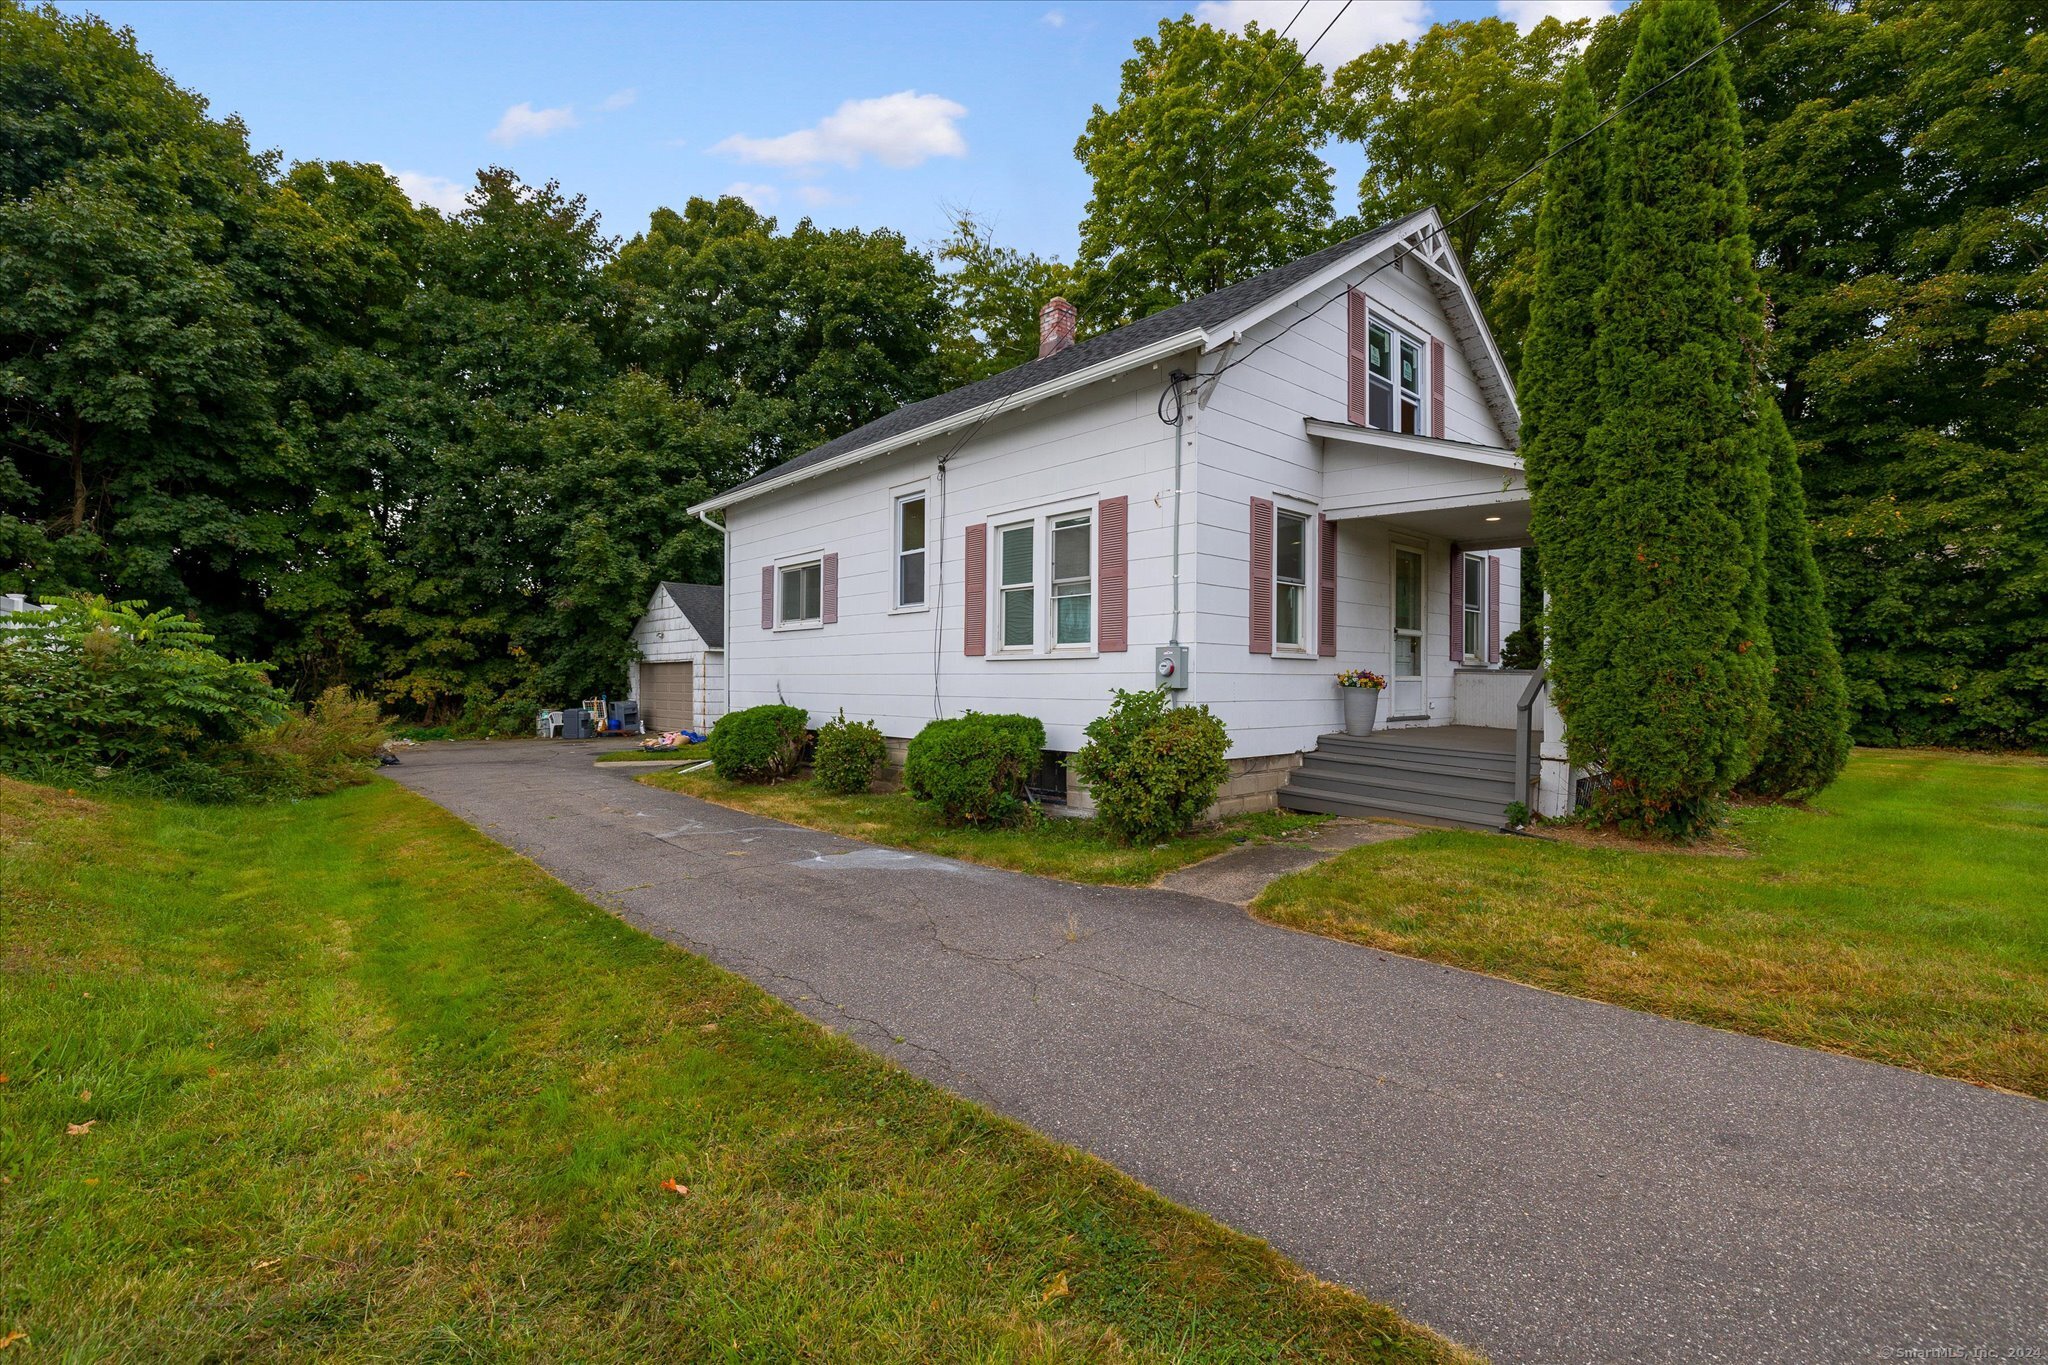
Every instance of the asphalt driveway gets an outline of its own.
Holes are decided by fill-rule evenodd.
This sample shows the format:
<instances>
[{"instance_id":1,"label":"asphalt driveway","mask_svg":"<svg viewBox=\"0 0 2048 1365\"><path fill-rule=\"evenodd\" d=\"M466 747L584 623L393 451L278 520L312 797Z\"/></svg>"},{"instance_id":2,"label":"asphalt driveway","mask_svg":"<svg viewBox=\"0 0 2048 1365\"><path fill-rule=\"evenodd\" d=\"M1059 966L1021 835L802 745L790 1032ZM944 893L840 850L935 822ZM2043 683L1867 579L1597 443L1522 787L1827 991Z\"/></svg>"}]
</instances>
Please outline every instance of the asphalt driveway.
<instances>
[{"instance_id":1,"label":"asphalt driveway","mask_svg":"<svg viewBox=\"0 0 2048 1365\"><path fill-rule=\"evenodd\" d=\"M1320 1275L1348 1284L1502 1361L1700 1361L1930 1359L1910 1353L1985 1348L1987 1359L2048 1347L2048 1104L1593 1003L1261 924L1231 906L1168 892L1081 887L866 846L636 785L634 764L593 766L591 744L510 742L416 748L391 774L634 924L715 960L905 1067L1109 1161L1168 1195L1269 1241Z\"/></svg>"}]
</instances>

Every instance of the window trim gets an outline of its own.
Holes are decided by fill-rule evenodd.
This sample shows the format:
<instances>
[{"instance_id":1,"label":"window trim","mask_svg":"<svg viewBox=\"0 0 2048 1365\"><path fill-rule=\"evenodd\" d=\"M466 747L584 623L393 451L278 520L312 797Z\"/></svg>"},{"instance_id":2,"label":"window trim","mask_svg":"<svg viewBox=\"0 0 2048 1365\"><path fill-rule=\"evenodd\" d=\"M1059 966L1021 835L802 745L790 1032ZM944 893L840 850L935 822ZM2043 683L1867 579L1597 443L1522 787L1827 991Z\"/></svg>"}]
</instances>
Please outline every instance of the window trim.
<instances>
[{"instance_id":1,"label":"window trim","mask_svg":"<svg viewBox=\"0 0 2048 1365\"><path fill-rule=\"evenodd\" d=\"M891 614L925 612L931 609L930 540L929 502L926 489L921 486L898 494L892 499L891 560ZM915 550L905 550L903 526L905 506L912 501L924 502L926 506L925 544ZM903 564L906 557L912 554L920 556L924 566L923 599L915 603L902 601Z\"/></svg>"},{"instance_id":2,"label":"window trim","mask_svg":"<svg viewBox=\"0 0 2048 1365\"><path fill-rule=\"evenodd\" d=\"M1087 653L1096 650L1099 633L1098 613L1100 593L1100 572L1098 542L1099 519L1093 508L1046 515L1044 576L1046 583L1046 652L1061 654ZM1062 581L1070 583L1080 580L1061 580L1056 577L1054 537L1061 522L1083 521L1087 539L1088 569L1087 576L1088 620L1087 639L1080 641L1061 642L1059 638L1058 589Z\"/></svg>"},{"instance_id":3,"label":"window trim","mask_svg":"<svg viewBox=\"0 0 2048 1365\"><path fill-rule=\"evenodd\" d=\"M1468 664L1487 662L1487 650L1483 642L1486 632L1488 571L1485 566L1488 555L1478 552L1464 552L1461 557L1461 571L1464 576L1461 605L1462 621L1462 659ZM1475 598L1472 589L1475 566L1477 570L1479 590ZM1477 634L1471 627L1476 614L1478 621Z\"/></svg>"},{"instance_id":4,"label":"window trim","mask_svg":"<svg viewBox=\"0 0 2048 1365\"><path fill-rule=\"evenodd\" d=\"M1273 654L1277 657L1316 657L1314 645L1317 624L1315 598L1310 589L1313 579L1313 567L1319 564L1315 540L1316 518L1312 511L1275 502L1274 512L1272 577L1273 587ZM1298 583L1285 579L1280 572L1281 520L1288 517L1298 518L1302 524L1302 576ZM1289 586L1300 587L1299 641L1285 644L1280 638L1282 589Z\"/></svg>"},{"instance_id":5,"label":"window trim","mask_svg":"<svg viewBox=\"0 0 2048 1365\"><path fill-rule=\"evenodd\" d=\"M776 589L775 602L776 632L823 629L823 608L824 590L822 553L776 563ZM795 571L799 573L807 569L816 571L818 580L818 615L814 617L784 618L784 576Z\"/></svg>"},{"instance_id":6,"label":"window trim","mask_svg":"<svg viewBox=\"0 0 2048 1365\"><path fill-rule=\"evenodd\" d=\"M1430 436L1429 423L1430 408L1425 398L1429 392L1429 347L1425 339L1396 322L1383 311L1369 308L1367 316L1366 426L1371 429L1406 435ZM1373 386L1381 379L1372 372L1370 364L1371 333L1375 326L1385 331L1389 338L1389 373L1384 379L1389 395L1389 426L1375 426L1371 419ZM1417 384L1411 392L1400 384L1400 348L1404 342L1415 347ZM1397 415L1403 398L1412 394L1416 412L1416 431L1402 432Z\"/></svg>"},{"instance_id":7,"label":"window trim","mask_svg":"<svg viewBox=\"0 0 2048 1365\"><path fill-rule=\"evenodd\" d=\"M1040 563L1041 546L1038 533L1042 519L1034 517L992 525L990 578L995 619L993 623L997 641L997 654L1015 656L1033 655L1039 653L1038 634ZM1005 536L1020 529L1032 535L1030 569L1030 577L1022 583L1007 583L1003 576ZM1022 645L1011 644L1007 634L1008 616L1006 601L1011 592L1028 592L1034 595L1030 617L1033 639Z\"/></svg>"},{"instance_id":8,"label":"window trim","mask_svg":"<svg viewBox=\"0 0 2048 1365\"><path fill-rule=\"evenodd\" d=\"M1100 651L1101 576L1098 503L1092 500L1084 503L1046 503L1011 515L1008 519L989 518L986 608L994 647L984 657L993 660L1098 658ZM1058 643L1058 600L1053 593L1053 534L1059 523L1084 518L1088 535L1089 635L1087 642ZM1033 538L1030 582L1005 585L1002 579L1002 547L1004 534L1022 528L1031 530ZM1007 643L1004 603L1006 591L1033 591L1033 639L1028 646Z\"/></svg>"}]
</instances>

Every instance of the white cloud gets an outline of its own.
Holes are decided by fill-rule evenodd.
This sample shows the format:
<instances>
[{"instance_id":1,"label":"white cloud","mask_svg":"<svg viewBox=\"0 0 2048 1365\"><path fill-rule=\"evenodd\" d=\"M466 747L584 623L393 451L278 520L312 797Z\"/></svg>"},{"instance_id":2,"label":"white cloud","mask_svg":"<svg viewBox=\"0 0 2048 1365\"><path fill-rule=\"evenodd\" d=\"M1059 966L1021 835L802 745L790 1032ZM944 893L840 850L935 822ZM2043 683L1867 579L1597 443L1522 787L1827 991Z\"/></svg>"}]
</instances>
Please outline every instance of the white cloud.
<instances>
[{"instance_id":1,"label":"white cloud","mask_svg":"<svg viewBox=\"0 0 2048 1365\"><path fill-rule=\"evenodd\" d=\"M1616 0L1498 0L1499 15L1527 31L1546 17L1555 17L1566 22L1583 18L1597 20L1616 12Z\"/></svg>"},{"instance_id":2,"label":"white cloud","mask_svg":"<svg viewBox=\"0 0 2048 1365\"><path fill-rule=\"evenodd\" d=\"M1287 34L1304 51L1315 45L1309 60L1329 71L1380 43L1418 38L1431 17L1427 0L1373 0L1344 7L1343 0L1311 0ZM1202 0L1193 13L1198 20L1224 30L1239 31L1255 19L1263 30L1284 30L1302 7L1300 0Z\"/></svg>"},{"instance_id":3,"label":"white cloud","mask_svg":"<svg viewBox=\"0 0 2048 1365\"><path fill-rule=\"evenodd\" d=\"M446 214L452 215L461 212L464 208L469 187L466 183L427 173L407 170L399 170L392 175L403 192L418 205L437 209Z\"/></svg>"},{"instance_id":4,"label":"white cloud","mask_svg":"<svg viewBox=\"0 0 2048 1365\"><path fill-rule=\"evenodd\" d=\"M956 123L968 113L965 107L944 97L907 90L877 98L847 101L813 127L770 138L732 135L710 149L745 161L803 171L831 163L854 170L869 156L896 169L916 166L934 156L965 157L968 147Z\"/></svg>"},{"instance_id":5,"label":"white cloud","mask_svg":"<svg viewBox=\"0 0 2048 1365\"><path fill-rule=\"evenodd\" d=\"M1064 27L1067 21L1067 16L1060 9L1052 9L1043 14L1040 21L1051 28L1058 29Z\"/></svg>"},{"instance_id":6,"label":"white cloud","mask_svg":"<svg viewBox=\"0 0 2048 1365\"><path fill-rule=\"evenodd\" d=\"M849 202L849 197L822 186L813 184L806 184L795 187L794 194L806 207L819 208Z\"/></svg>"},{"instance_id":7,"label":"white cloud","mask_svg":"<svg viewBox=\"0 0 2048 1365\"><path fill-rule=\"evenodd\" d=\"M494 141L504 145L511 145L530 138L543 137L577 125L577 119L571 106L537 109L529 102L522 102L507 109L489 136Z\"/></svg>"},{"instance_id":8,"label":"white cloud","mask_svg":"<svg viewBox=\"0 0 2048 1365\"><path fill-rule=\"evenodd\" d=\"M757 210L764 212L774 207L780 197L780 190L774 185L742 181L727 185L720 195L740 198Z\"/></svg>"},{"instance_id":9,"label":"white cloud","mask_svg":"<svg viewBox=\"0 0 2048 1365\"><path fill-rule=\"evenodd\" d=\"M638 96L637 88L628 87L614 92L605 98L599 106L601 110L608 112L619 111L636 103Z\"/></svg>"}]
</instances>

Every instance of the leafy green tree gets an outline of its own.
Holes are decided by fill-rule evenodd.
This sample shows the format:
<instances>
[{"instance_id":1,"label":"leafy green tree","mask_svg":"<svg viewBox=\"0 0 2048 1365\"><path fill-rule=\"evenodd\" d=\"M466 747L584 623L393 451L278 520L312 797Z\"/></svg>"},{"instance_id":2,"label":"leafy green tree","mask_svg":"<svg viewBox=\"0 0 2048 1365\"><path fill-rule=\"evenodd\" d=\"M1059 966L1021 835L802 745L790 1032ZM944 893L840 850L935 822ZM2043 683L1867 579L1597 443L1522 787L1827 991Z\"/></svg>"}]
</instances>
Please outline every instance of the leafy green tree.
<instances>
[{"instance_id":1,"label":"leafy green tree","mask_svg":"<svg viewBox=\"0 0 2048 1365\"><path fill-rule=\"evenodd\" d=\"M1091 286L1077 303L1089 325L1107 328L1292 260L1328 242L1332 207L1331 170L1318 154L1330 122L1321 69L1307 64L1294 41L1252 23L1239 35L1185 17L1160 21L1156 37L1140 38L1124 68L1116 107L1095 106L1074 152L1093 181L1082 229L1078 262Z\"/></svg>"},{"instance_id":2,"label":"leafy green tree","mask_svg":"<svg viewBox=\"0 0 2048 1365\"><path fill-rule=\"evenodd\" d=\"M729 195L716 201L691 199L682 213L657 209L647 230L626 244L605 274L628 321L612 342L616 357L666 379L680 397L693 400L746 433L752 463L736 474L750 474L939 390L945 379L938 351L946 311L933 262L892 231L820 230L807 219L780 235L776 222Z\"/></svg>"},{"instance_id":3,"label":"leafy green tree","mask_svg":"<svg viewBox=\"0 0 2048 1365\"><path fill-rule=\"evenodd\" d=\"M1055 296L1071 297L1080 292L1080 278L1071 266L998 245L989 227L969 212L956 213L954 231L939 248L937 257L953 268L941 277L949 307L941 347L953 383L973 382L1038 357L1040 309Z\"/></svg>"},{"instance_id":4,"label":"leafy green tree","mask_svg":"<svg viewBox=\"0 0 2048 1365\"><path fill-rule=\"evenodd\" d=\"M1822 579L1815 561L1795 445L1774 400L1768 394L1758 402L1757 435L1769 460L1771 486L1765 557L1768 623L1774 661L1770 695L1770 727L1756 766L1742 784L1747 790L1766 796L1796 798L1817 794L1840 773L1849 753L1848 700L1839 655L1829 626Z\"/></svg>"},{"instance_id":5,"label":"leafy green tree","mask_svg":"<svg viewBox=\"0 0 2048 1365\"><path fill-rule=\"evenodd\" d=\"M1609 270L1599 297L1596 349L1601 413L1586 446L1599 482L1597 554L1574 573L1551 561L1551 595L1576 594L1574 617L1592 623L1592 652L1578 656L1577 675L1558 695L1575 761L1605 770L1605 812L1625 825L1685 836L1713 820L1718 802L1753 766L1768 720L1769 645L1764 618L1763 547L1769 473L1746 406L1752 397L1761 315L1748 242L1739 114L1726 56L1715 49L1722 31L1712 0L1656 0L1645 14L1621 90L1624 111L1611 127L1604 236Z\"/></svg>"},{"instance_id":6,"label":"leafy green tree","mask_svg":"<svg viewBox=\"0 0 2048 1365\"><path fill-rule=\"evenodd\" d=\"M245 283L260 276L248 252L269 163L250 154L240 124L208 119L204 101L164 79L124 29L11 3L0 6L0 124L8 154L0 160L0 552L0 583L41 592L100 589L197 613L238 648L259 635L260 565L280 553L290 531L279 511L289 487L277 460L264 311Z\"/></svg>"},{"instance_id":7,"label":"leafy green tree","mask_svg":"<svg viewBox=\"0 0 2048 1365\"><path fill-rule=\"evenodd\" d=\"M1332 84L1335 134L1362 147L1368 163L1359 185L1359 218L1368 223L1387 221L1434 205L1449 223L1449 234L1490 320L1511 372L1519 367L1521 339L1529 320L1540 178L1521 175L1543 155L1565 66L1590 31L1590 22L1545 18L1524 33L1508 20L1489 18L1435 23L1416 40L1380 44L1337 69Z\"/></svg>"},{"instance_id":8,"label":"leafy green tree","mask_svg":"<svg viewBox=\"0 0 2048 1365\"><path fill-rule=\"evenodd\" d=\"M1601 390L1596 358L1598 320L1595 297L1608 269L1602 228L1608 194L1604 135L1595 131L1601 117L1582 68L1568 69L1553 121L1535 238L1534 293L1520 384L1522 452L1531 499L1531 528L1550 601L1544 618L1553 697L1567 716L1576 709L1581 690L1594 688L1605 665L1601 631L1607 529L1600 524L1601 473L1587 442L1601 415Z\"/></svg>"}]
</instances>

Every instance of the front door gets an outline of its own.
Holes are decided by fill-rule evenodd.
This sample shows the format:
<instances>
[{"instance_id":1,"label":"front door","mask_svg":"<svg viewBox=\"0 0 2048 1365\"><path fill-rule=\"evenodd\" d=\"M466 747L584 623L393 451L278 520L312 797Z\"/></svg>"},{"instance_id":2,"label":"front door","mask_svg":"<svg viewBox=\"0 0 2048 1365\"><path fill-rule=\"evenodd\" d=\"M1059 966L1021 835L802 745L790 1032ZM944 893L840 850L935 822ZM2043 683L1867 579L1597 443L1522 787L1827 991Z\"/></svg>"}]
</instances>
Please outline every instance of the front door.
<instances>
[{"instance_id":1,"label":"front door","mask_svg":"<svg viewBox=\"0 0 2048 1365\"><path fill-rule=\"evenodd\" d=\"M1394 546L1393 655L1389 672L1391 717L1418 717L1427 713L1423 642L1424 562L1422 551L1404 546Z\"/></svg>"}]
</instances>

